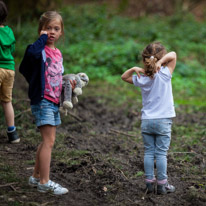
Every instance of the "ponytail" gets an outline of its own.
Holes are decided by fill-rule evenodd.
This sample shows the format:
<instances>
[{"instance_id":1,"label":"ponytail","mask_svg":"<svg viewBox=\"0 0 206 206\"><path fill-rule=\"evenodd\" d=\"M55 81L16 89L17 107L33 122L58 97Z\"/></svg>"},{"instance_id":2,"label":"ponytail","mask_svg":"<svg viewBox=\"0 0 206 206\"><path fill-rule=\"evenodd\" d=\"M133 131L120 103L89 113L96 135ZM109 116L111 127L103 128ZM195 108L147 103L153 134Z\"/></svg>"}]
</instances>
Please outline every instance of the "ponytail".
<instances>
[{"instance_id":1,"label":"ponytail","mask_svg":"<svg viewBox=\"0 0 206 206\"><path fill-rule=\"evenodd\" d=\"M144 61L145 67L145 74L150 77L153 78L156 71L156 66L157 58L156 58L153 56L149 57L151 58L145 58L145 63Z\"/></svg>"},{"instance_id":2,"label":"ponytail","mask_svg":"<svg viewBox=\"0 0 206 206\"><path fill-rule=\"evenodd\" d=\"M148 45L144 50L142 54L142 55L144 66L146 76L153 78L155 73L157 72L156 67L156 63L167 53L166 50L163 45L158 42L156 42Z\"/></svg>"}]
</instances>

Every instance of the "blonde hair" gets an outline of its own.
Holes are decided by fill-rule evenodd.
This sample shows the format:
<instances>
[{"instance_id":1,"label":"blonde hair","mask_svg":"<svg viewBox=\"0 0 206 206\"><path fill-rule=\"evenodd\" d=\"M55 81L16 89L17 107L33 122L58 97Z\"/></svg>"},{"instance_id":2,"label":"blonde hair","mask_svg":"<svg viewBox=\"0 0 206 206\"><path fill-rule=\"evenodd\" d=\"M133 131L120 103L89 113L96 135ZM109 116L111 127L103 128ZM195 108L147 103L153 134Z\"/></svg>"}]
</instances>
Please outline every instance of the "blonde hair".
<instances>
[{"instance_id":1,"label":"blonde hair","mask_svg":"<svg viewBox=\"0 0 206 206\"><path fill-rule=\"evenodd\" d=\"M145 74L150 77L153 78L155 73L156 73L156 62L162 58L167 52L164 46L159 42L155 42L150 44L143 50L142 55L144 65L145 73Z\"/></svg>"},{"instance_id":2,"label":"blonde hair","mask_svg":"<svg viewBox=\"0 0 206 206\"><path fill-rule=\"evenodd\" d=\"M61 26L61 30L63 35L64 33L64 26L62 17L58 12L54 11L48 11L44 13L43 13L40 18L39 21L38 34L40 34L41 30L45 27L53 20L59 19Z\"/></svg>"}]
</instances>

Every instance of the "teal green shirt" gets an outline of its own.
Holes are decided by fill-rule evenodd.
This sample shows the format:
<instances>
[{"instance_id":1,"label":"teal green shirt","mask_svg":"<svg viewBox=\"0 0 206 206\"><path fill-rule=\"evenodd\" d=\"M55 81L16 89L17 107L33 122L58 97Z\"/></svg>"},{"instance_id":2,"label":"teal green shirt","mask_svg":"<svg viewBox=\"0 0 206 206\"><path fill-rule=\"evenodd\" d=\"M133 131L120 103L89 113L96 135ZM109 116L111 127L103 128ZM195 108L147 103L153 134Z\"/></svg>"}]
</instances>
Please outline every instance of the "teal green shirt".
<instances>
[{"instance_id":1,"label":"teal green shirt","mask_svg":"<svg viewBox=\"0 0 206 206\"><path fill-rule=\"evenodd\" d=\"M15 49L15 42L16 44L15 38L13 32L11 28L7 26L3 26L5 27L0 27L0 68L8 69L13 70L15 70L15 64L14 59L12 55Z\"/></svg>"}]
</instances>

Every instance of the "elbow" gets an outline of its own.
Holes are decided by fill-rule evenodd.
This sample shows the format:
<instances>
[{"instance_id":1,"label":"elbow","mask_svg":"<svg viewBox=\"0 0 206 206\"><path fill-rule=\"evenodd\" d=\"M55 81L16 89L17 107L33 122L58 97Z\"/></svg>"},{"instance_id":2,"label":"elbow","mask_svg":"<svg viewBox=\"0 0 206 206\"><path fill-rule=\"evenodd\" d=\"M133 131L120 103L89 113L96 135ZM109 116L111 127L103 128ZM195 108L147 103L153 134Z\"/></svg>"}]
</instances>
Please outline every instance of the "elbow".
<instances>
[{"instance_id":1,"label":"elbow","mask_svg":"<svg viewBox=\"0 0 206 206\"><path fill-rule=\"evenodd\" d=\"M177 56L176 52L172 51L171 54L172 58L175 59L177 58Z\"/></svg>"},{"instance_id":2,"label":"elbow","mask_svg":"<svg viewBox=\"0 0 206 206\"><path fill-rule=\"evenodd\" d=\"M121 78L124 82L126 79L124 75L122 75Z\"/></svg>"}]
</instances>

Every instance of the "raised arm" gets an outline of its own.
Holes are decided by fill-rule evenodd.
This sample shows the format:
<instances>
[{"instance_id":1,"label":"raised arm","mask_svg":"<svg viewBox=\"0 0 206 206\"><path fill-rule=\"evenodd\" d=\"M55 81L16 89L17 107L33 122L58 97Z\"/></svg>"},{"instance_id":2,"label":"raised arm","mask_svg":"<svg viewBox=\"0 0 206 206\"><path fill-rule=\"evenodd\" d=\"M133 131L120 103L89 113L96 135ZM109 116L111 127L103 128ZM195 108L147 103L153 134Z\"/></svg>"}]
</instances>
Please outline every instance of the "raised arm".
<instances>
[{"instance_id":1,"label":"raised arm","mask_svg":"<svg viewBox=\"0 0 206 206\"><path fill-rule=\"evenodd\" d=\"M171 74L172 74L174 70L176 65L176 61L177 57L175 52L173 51L168 53L160 59L156 64L157 68L158 71L162 65L166 64L169 69Z\"/></svg>"},{"instance_id":2,"label":"raised arm","mask_svg":"<svg viewBox=\"0 0 206 206\"><path fill-rule=\"evenodd\" d=\"M140 79L140 73L144 73L144 69L143 69L139 67L133 67L129 69L123 73L121 77L123 81L127 82L131 84L133 84L132 76L135 71L136 73Z\"/></svg>"},{"instance_id":3,"label":"raised arm","mask_svg":"<svg viewBox=\"0 0 206 206\"><path fill-rule=\"evenodd\" d=\"M34 57L39 58L41 54L41 53L45 46L47 41L48 37L46 33L42 33L38 39L38 40L33 43L34 44L29 45L27 51L27 55L32 56L36 56Z\"/></svg>"}]
</instances>

